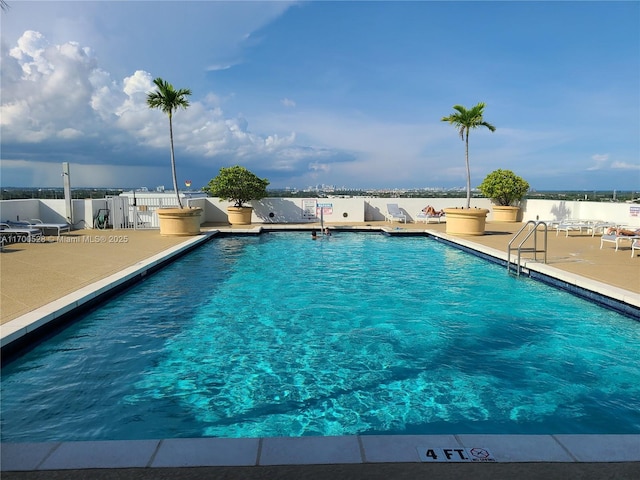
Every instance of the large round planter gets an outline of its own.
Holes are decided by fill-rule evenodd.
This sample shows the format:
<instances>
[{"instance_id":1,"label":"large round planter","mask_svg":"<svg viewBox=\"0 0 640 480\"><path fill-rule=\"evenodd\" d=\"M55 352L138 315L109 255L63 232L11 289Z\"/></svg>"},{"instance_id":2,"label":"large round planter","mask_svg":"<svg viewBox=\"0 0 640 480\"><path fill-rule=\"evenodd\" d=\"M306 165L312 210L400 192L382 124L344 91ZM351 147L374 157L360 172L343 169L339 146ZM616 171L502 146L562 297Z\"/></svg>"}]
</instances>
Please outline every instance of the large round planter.
<instances>
[{"instance_id":1,"label":"large round planter","mask_svg":"<svg viewBox=\"0 0 640 480\"><path fill-rule=\"evenodd\" d=\"M200 220L203 209L199 207L191 208L161 208L157 210L160 228L160 234L164 236L190 236L200 234Z\"/></svg>"},{"instance_id":2,"label":"large round planter","mask_svg":"<svg viewBox=\"0 0 640 480\"><path fill-rule=\"evenodd\" d=\"M251 223L252 212L253 208L251 207L235 207L229 206L227 208L228 216L228 220L231 225L250 225Z\"/></svg>"},{"instance_id":3,"label":"large round planter","mask_svg":"<svg viewBox=\"0 0 640 480\"><path fill-rule=\"evenodd\" d=\"M498 222L517 222L519 212L520 208L515 206L501 206L495 205L491 208L493 209L493 221Z\"/></svg>"},{"instance_id":4,"label":"large round planter","mask_svg":"<svg viewBox=\"0 0 640 480\"><path fill-rule=\"evenodd\" d=\"M486 217L490 210L484 209L446 208L444 210L446 217L446 233L452 235L470 235L475 236L484 235L485 230Z\"/></svg>"}]
</instances>

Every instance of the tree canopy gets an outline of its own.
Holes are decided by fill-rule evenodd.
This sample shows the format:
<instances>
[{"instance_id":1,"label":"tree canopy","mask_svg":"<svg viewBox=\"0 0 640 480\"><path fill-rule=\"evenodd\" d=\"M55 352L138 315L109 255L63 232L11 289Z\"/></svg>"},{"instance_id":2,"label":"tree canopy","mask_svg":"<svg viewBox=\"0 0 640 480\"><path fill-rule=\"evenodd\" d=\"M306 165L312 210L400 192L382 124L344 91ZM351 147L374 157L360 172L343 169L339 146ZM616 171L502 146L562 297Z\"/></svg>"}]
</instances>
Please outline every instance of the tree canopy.
<instances>
[{"instance_id":1,"label":"tree canopy","mask_svg":"<svg viewBox=\"0 0 640 480\"><path fill-rule=\"evenodd\" d=\"M262 179L243 167L237 165L230 167L222 167L216 177L211 180L203 190L215 197L219 197L220 199L233 202L235 207L242 207L246 203L252 200L259 200L267 196L266 188L269 184L268 179Z\"/></svg>"}]
</instances>

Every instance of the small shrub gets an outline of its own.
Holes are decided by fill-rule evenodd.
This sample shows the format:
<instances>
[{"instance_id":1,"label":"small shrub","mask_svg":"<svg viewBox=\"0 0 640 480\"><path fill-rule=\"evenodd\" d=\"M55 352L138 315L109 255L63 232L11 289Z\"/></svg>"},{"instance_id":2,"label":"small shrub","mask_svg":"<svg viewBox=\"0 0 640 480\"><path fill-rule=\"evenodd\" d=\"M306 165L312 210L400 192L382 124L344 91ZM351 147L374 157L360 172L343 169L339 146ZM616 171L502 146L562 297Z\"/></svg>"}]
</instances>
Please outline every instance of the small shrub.
<instances>
[{"instance_id":1,"label":"small shrub","mask_svg":"<svg viewBox=\"0 0 640 480\"><path fill-rule=\"evenodd\" d=\"M528 182L516 175L512 171L499 169L488 174L478 188L482 194L496 204L502 206L510 206L515 204L522 200L530 188Z\"/></svg>"}]
</instances>

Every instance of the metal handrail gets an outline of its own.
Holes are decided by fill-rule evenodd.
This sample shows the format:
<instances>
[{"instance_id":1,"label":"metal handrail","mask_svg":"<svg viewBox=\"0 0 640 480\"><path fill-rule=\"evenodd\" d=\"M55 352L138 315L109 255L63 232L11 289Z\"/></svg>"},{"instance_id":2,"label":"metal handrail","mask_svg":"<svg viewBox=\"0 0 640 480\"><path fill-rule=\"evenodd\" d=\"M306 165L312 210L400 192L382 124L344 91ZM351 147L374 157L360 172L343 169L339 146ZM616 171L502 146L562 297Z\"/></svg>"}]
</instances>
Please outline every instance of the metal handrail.
<instances>
[{"instance_id":1,"label":"metal handrail","mask_svg":"<svg viewBox=\"0 0 640 480\"><path fill-rule=\"evenodd\" d=\"M522 252L532 252L534 255L534 261L537 261L537 253L544 253L544 262L546 265L547 259L547 244L548 228L546 222L540 221L529 220L513 237L508 244L507 255L507 272L511 274L511 256L512 244L529 225L533 225L522 240L517 247L517 261L514 269L518 277L521 271L521 256ZM537 238L538 226L544 226L544 243L543 248L539 251L537 244ZM533 235L533 247L524 248L523 246L530 237Z\"/></svg>"}]
</instances>

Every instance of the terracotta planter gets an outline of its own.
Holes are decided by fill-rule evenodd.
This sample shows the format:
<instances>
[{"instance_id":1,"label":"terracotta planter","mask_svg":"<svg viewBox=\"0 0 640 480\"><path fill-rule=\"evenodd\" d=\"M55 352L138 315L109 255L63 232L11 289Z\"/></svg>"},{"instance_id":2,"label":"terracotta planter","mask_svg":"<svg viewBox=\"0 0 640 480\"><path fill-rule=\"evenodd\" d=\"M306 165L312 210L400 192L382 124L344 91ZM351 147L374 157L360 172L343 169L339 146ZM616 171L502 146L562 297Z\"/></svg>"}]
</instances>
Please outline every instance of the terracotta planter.
<instances>
[{"instance_id":1,"label":"terracotta planter","mask_svg":"<svg viewBox=\"0 0 640 480\"><path fill-rule=\"evenodd\" d=\"M203 209L198 206L193 208L161 208L157 210L160 227L160 234L166 236L190 236L200 234L200 220Z\"/></svg>"},{"instance_id":2,"label":"terracotta planter","mask_svg":"<svg viewBox=\"0 0 640 480\"><path fill-rule=\"evenodd\" d=\"M491 208L493 209L493 221L500 222L517 222L520 207L510 206L501 206L495 205Z\"/></svg>"},{"instance_id":3,"label":"terracotta planter","mask_svg":"<svg viewBox=\"0 0 640 480\"><path fill-rule=\"evenodd\" d=\"M228 216L228 220L231 225L250 225L253 207L227 207Z\"/></svg>"},{"instance_id":4,"label":"terracotta planter","mask_svg":"<svg viewBox=\"0 0 640 480\"><path fill-rule=\"evenodd\" d=\"M485 229L486 217L490 210L484 209L447 208L444 209L446 216L446 233L452 235L471 235L475 236L484 235Z\"/></svg>"}]
</instances>

